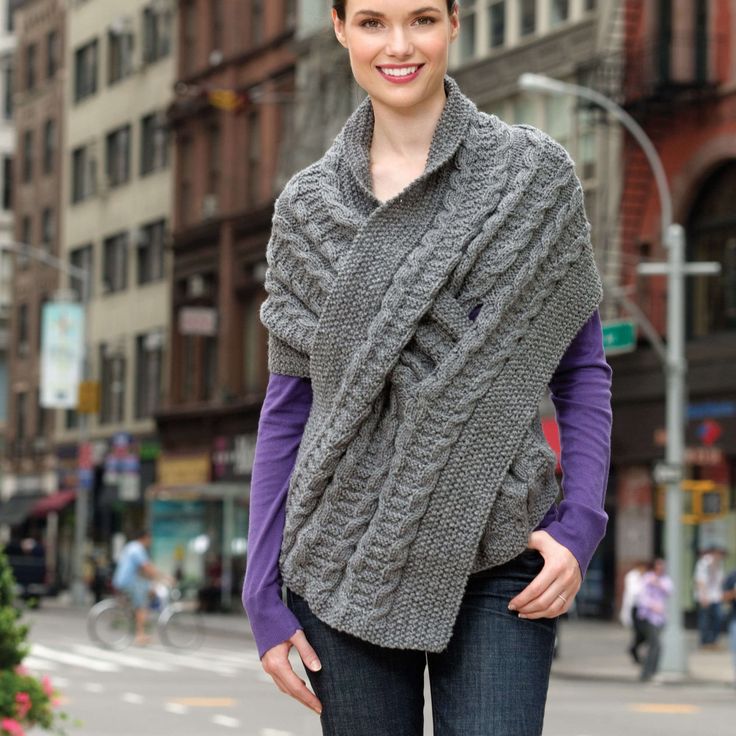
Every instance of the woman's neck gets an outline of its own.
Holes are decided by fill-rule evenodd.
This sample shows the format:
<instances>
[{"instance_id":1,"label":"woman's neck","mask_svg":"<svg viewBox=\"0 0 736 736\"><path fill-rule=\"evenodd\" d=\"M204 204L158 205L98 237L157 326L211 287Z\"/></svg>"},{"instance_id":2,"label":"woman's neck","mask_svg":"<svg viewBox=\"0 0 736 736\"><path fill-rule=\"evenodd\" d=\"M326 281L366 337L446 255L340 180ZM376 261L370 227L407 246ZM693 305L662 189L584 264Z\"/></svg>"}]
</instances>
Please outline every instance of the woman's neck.
<instances>
[{"instance_id":1,"label":"woman's neck","mask_svg":"<svg viewBox=\"0 0 736 736\"><path fill-rule=\"evenodd\" d=\"M374 126L371 148L371 161L397 160L408 161L426 161L437 124L445 106L446 94L443 85L439 92L419 105L408 109L390 107L373 100Z\"/></svg>"}]
</instances>

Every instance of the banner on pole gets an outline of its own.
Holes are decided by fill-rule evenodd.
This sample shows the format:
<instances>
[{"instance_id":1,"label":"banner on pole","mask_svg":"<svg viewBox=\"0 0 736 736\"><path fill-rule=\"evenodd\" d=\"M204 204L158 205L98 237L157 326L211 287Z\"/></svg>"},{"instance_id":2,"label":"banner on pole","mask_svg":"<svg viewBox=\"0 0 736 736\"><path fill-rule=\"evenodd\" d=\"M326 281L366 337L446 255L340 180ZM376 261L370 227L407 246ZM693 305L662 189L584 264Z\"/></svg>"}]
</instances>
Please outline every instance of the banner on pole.
<instances>
[{"instance_id":1,"label":"banner on pole","mask_svg":"<svg viewBox=\"0 0 736 736\"><path fill-rule=\"evenodd\" d=\"M43 305L41 345L41 379L40 402L43 408L62 408L73 409L77 407L79 387L82 378L84 350L84 310L82 305L70 302L48 302Z\"/></svg>"}]
</instances>

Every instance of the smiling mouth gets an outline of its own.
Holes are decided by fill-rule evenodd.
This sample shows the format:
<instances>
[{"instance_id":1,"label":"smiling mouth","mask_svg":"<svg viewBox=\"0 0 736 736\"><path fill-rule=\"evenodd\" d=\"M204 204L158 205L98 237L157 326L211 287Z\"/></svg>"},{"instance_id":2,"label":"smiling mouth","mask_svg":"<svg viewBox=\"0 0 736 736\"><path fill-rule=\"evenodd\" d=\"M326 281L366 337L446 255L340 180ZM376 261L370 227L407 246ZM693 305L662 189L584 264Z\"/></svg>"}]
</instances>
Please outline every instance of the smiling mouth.
<instances>
[{"instance_id":1,"label":"smiling mouth","mask_svg":"<svg viewBox=\"0 0 736 736\"><path fill-rule=\"evenodd\" d=\"M385 76L390 78L399 80L414 77L425 64L417 64L415 65L409 65L401 67L397 67L379 66L377 67L380 73Z\"/></svg>"}]
</instances>

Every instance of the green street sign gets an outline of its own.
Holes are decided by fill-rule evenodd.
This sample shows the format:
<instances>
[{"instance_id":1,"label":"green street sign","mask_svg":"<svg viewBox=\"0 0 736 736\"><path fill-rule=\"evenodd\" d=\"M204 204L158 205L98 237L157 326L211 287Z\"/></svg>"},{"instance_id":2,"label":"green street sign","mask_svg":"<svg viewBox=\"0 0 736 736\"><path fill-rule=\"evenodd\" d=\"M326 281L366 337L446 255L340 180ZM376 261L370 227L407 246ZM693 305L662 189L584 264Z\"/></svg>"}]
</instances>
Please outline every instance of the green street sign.
<instances>
[{"instance_id":1,"label":"green street sign","mask_svg":"<svg viewBox=\"0 0 736 736\"><path fill-rule=\"evenodd\" d=\"M634 322L629 320L615 320L603 322L603 341L605 353L609 355L635 351L636 343L636 327Z\"/></svg>"}]
</instances>

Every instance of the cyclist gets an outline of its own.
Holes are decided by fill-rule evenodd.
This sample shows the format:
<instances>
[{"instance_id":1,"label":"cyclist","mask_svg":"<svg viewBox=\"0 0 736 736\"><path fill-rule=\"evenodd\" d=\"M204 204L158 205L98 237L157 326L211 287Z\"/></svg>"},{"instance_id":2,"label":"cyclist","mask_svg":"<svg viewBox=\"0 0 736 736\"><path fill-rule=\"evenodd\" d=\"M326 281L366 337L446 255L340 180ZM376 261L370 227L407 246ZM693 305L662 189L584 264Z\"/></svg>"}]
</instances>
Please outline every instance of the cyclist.
<instances>
[{"instance_id":1,"label":"cyclist","mask_svg":"<svg viewBox=\"0 0 736 736\"><path fill-rule=\"evenodd\" d=\"M150 561L149 552L152 539L151 534L147 529L141 529L132 538L123 548L119 557L113 578L112 583L115 590L128 596L135 610L135 618L136 628L135 643L142 646L150 643L150 639L145 632L150 592L150 580L162 579L167 585L174 585L173 578L160 570Z\"/></svg>"}]
</instances>

